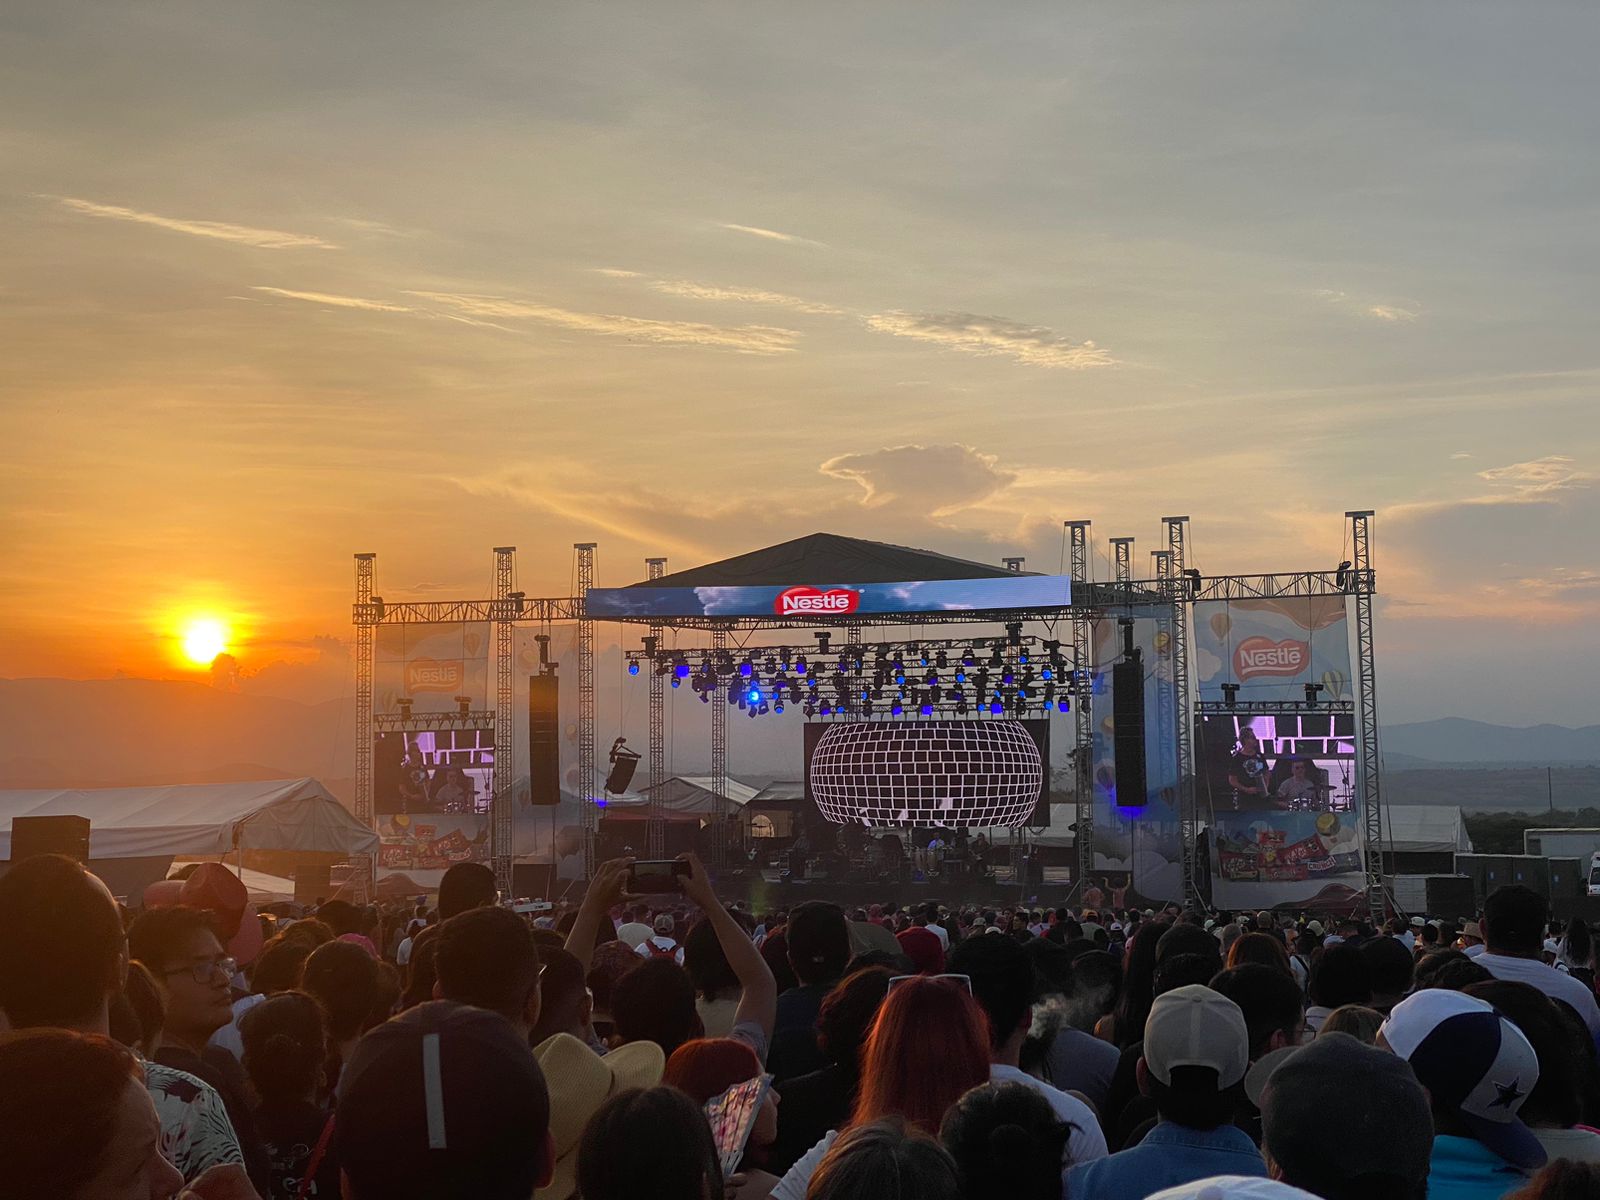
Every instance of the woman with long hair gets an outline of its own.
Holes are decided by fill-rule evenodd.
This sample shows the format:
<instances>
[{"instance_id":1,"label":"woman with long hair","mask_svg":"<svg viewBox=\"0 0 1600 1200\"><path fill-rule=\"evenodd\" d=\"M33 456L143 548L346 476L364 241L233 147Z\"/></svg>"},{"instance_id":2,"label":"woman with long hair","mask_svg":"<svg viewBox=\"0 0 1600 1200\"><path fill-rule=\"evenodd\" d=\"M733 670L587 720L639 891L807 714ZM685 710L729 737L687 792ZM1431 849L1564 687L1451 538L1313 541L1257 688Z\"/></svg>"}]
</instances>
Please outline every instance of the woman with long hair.
<instances>
[{"instance_id":1,"label":"woman with long hair","mask_svg":"<svg viewBox=\"0 0 1600 1200\"><path fill-rule=\"evenodd\" d=\"M710 1125L702 1106L674 1087L623 1090L605 1102L587 1122L578 1148L577 1175L579 1190L585 1200L632 1200L647 1196L655 1200L724 1200L724 1182Z\"/></svg>"},{"instance_id":2,"label":"woman with long hair","mask_svg":"<svg viewBox=\"0 0 1600 1200\"><path fill-rule=\"evenodd\" d=\"M1161 936L1172 926L1165 921L1148 921L1141 924L1127 948L1121 993L1116 1007L1111 1014L1096 1024L1095 1034L1123 1048L1142 1039L1145 1021L1153 1002L1156 948Z\"/></svg>"},{"instance_id":3,"label":"woman with long hair","mask_svg":"<svg viewBox=\"0 0 1600 1200\"><path fill-rule=\"evenodd\" d=\"M805 1200L890 1200L901 1197L923 1200L961 1200L957 1171L948 1152L927 1134L891 1116L875 1123L854 1127L840 1136L818 1167L805 1194Z\"/></svg>"},{"instance_id":4,"label":"woman with long hair","mask_svg":"<svg viewBox=\"0 0 1600 1200\"><path fill-rule=\"evenodd\" d=\"M667 1060L662 1083L679 1089L703 1106L736 1085L758 1077L763 1073L762 1064L753 1049L745 1042L727 1038L699 1038L681 1044ZM748 1138L739 1169L746 1177L746 1186L739 1191L742 1198L764 1195L776 1184L777 1178L759 1169L766 1161L766 1154L777 1138L780 1093L769 1086Z\"/></svg>"},{"instance_id":5,"label":"woman with long hair","mask_svg":"<svg viewBox=\"0 0 1600 1200\"><path fill-rule=\"evenodd\" d=\"M969 1090L987 1083L990 1077L990 1042L987 1018L962 980L909 976L892 985L876 1017L865 1046L856 1105L846 1128L868 1125L887 1117L898 1117L923 1134L936 1135L946 1112ZM773 1200L804 1200L811 1177L840 1133L832 1130L795 1164L772 1192Z\"/></svg>"},{"instance_id":6,"label":"woman with long hair","mask_svg":"<svg viewBox=\"0 0 1600 1200\"><path fill-rule=\"evenodd\" d=\"M326 1089L328 1048L326 1020L320 1002L304 992L290 991L272 995L245 1013L240 1022L244 1068L259 1099L253 1114L271 1166L270 1193L263 1200L295 1200L302 1195L338 1195L339 1169L328 1152L331 1143L332 1117Z\"/></svg>"},{"instance_id":7,"label":"woman with long hair","mask_svg":"<svg viewBox=\"0 0 1600 1200\"><path fill-rule=\"evenodd\" d=\"M1557 964L1573 976L1581 980L1593 990L1595 981L1594 948L1591 931L1582 917L1573 917L1559 944Z\"/></svg>"},{"instance_id":8,"label":"woman with long hair","mask_svg":"<svg viewBox=\"0 0 1600 1200\"><path fill-rule=\"evenodd\" d=\"M968 1092L947 1113L942 1124L940 1139L956 1162L961 1180L963 1200L1060 1200L1062 1192L1062 1158L1072 1129L1059 1119L1045 1095L1026 1084L1014 1083L991 1083Z\"/></svg>"}]
</instances>

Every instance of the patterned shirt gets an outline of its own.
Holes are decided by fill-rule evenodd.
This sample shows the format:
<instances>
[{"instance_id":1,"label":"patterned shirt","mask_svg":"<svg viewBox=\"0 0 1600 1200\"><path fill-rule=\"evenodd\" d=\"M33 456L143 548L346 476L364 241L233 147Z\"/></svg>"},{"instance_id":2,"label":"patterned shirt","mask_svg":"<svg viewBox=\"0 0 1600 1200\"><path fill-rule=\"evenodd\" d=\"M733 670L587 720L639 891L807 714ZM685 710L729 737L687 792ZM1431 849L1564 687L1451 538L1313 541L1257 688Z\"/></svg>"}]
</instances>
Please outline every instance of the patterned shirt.
<instances>
[{"instance_id":1,"label":"patterned shirt","mask_svg":"<svg viewBox=\"0 0 1600 1200\"><path fill-rule=\"evenodd\" d=\"M192 1075L148 1060L144 1065L147 1088L153 1100L160 1120L162 1153L183 1175L185 1182L191 1182L213 1165L244 1162L240 1146L219 1094L210 1086Z\"/></svg>"}]
</instances>

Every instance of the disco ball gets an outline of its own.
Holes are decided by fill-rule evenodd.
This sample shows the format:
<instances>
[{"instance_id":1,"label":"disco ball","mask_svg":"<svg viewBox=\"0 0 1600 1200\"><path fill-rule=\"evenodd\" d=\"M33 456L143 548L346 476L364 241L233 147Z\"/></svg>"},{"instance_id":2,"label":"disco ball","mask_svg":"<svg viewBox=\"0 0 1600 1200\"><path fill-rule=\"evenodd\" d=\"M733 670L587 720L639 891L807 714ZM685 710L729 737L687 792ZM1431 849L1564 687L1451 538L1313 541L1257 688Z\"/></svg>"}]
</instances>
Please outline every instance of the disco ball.
<instances>
[{"instance_id":1,"label":"disco ball","mask_svg":"<svg viewBox=\"0 0 1600 1200\"><path fill-rule=\"evenodd\" d=\"M1045 770L1037 744L1020 722L1005 720L841 723L830 725L819 739L810 762L810 791L828 822L874 826L943 824L974 827L1015 827L1024 824L1042 794Z\"/></svg>"}]
</instances>

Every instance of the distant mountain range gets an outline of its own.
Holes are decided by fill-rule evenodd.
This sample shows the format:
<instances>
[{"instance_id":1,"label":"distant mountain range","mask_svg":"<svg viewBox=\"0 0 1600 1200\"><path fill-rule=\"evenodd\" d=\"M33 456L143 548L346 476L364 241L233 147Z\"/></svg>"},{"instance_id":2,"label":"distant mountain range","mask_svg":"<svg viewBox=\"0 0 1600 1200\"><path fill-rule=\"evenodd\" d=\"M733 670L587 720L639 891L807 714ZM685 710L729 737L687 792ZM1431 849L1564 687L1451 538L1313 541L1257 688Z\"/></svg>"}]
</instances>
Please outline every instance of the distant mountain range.
<instances>
[{"instance_id":1,"label":"distant mountain range","mask_svg":"<svg viewBox=\"0 0 1600 1200\"><path fill-rule=\"evenodd\" d=\"M1432 721L1381 727L1380 740L1386 768L1392 769L1419 766L1571 766L1600 765L1600 725L1571 728L1548 724L1525 727L1513 727L1455 718L1446 718Z\"/></svg>"},{"instance_id":2,"label":"distant mountain range","mask_svg":"<svg viewBox=\"0 0 1600 1200\"><path fill-rule=\"evenodd\" d=\"M314 776L345 800L354 789L353 707L348 699L311 704L226 692L195 681L0 679L0 788L81 787L189 783ZM1600 802L1600 724L1574 729L1551 725L1518 728L1454 718L1384 727L1381 736L1389 799L1401 803L1452 803L1471 808L1538 808L1547 805L1551 788L1558 808ZM740 778L794 777L786 761L733 763ZM701 757L685 746L677 757L680 771Z\"/></svg>"}]
</instances>

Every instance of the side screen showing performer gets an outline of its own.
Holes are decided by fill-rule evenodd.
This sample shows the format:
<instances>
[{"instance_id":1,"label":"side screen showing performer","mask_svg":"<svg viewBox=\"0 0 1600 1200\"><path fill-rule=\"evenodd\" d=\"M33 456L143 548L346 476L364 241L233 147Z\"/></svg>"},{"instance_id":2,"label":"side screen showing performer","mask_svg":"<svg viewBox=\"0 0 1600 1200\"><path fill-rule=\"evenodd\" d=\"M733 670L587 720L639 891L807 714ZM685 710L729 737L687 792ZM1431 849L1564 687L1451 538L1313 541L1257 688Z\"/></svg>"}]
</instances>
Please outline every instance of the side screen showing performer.
<instances>
[{"instance_id":1,"label":"side screen showing performer","mask_svg":"<svg viewBox=\"0 0 1600 1200\"><path fill-rule=\"evenodd\" d=\"M1269 789L1269 765L1264 755L1257 735L1252 727L1246 726L1240 730L1237 744L1230 755L1228 763L1227 781L1232 791L1233 806L1235 810L1272 807Z\"/></svg>"}]
</instances>

